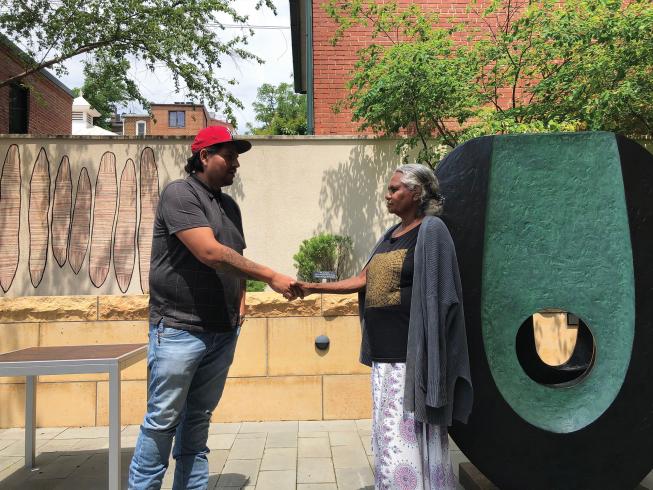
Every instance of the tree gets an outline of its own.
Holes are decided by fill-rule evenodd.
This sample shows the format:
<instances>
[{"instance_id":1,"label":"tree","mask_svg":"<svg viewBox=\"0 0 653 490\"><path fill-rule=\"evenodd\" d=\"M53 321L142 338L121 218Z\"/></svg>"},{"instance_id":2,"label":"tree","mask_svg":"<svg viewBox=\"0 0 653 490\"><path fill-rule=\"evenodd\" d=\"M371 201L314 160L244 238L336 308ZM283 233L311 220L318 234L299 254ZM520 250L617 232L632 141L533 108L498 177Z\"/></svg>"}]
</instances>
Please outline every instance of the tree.
<instances>
[{"instance_id":1,"label":"tree","mask_svg":"<svg viewBox=\"0 0 653 490\"><path fill-rule=\"evenodd\" d=\"M289 83L282 82L277 86L265 83L257 89L257 97L253 105L257 120L264 125L257 128L248 123L248 128L253 134L270 135L305 135L307 130L306 111L306 95L296 94Z\"/></svg>"},{"instance_id":2,"label":"tree","mask_svg":"<svg viewBox=\"0 0 653 490\"><path fill-rule=\"evenodd\" d=\"M56 1L30 0L18 1L0 0L0 31L10 39L22 45L33 61L27 62L24 71L12 77L0 75L0 87L19 81L43 68L51 68L59 75L66 73L63 62L81 54L87 54L84 64L87 74L107 75L118 85L116 89L140 101L144 100L129 74L130 60L141 61L149 70L164 64L171 72L176 89L189 98L205 101L211 106L218 107L233 121L232 107L243 107L228 88L237 81L218 77L224 56L263 63L261 59L244 48L253 30L244 30L227 40L215 32L225 30L225 19L235 24L245 24L247 17L239 14L230 0L60 0ZM265 5L275 11L271 0L259 0L257 8Z\"/></svg>"},{"instance_id":3,"label":"tree","mask_svg":"<svg viewBox=\"0 0 653 490\"><path fill-rule=\"evenodd\" d=\"M391 135L406 134L397 147L399 152L419 145L418 160L434 166L445 151L473 137L485 134L599 129L649 135L653 126L653 104L649 103L653 90L653 4L646 0L635 0L623 3L619 0L522 0L493 0L482 10L476 1L469 5L470 20L448 29L434 27L438 17L413 6L398 8L396 3L377 4L366 0L330 1L325 8L338 25L333 41L336 45L349 28L363 26L371 29L372 43L359 51L351 78L347 84L348 95L335 109L349 108L362 129L369 128L380 134Z\"/></svg>"},{"instance_id":4,"label":"tree","mask_svg":"<svg viewBox=\"0 0 653 490\"><path fill-rule=\"evenodd\" d=\"M84 82L82 88L73 90L76 96L82 93L91 106L101 113L101 117L95 120L96 124L105 129L111 130L111 115L115 113L121 103L137 99L145 109L149 109L149 102L142 97L135 83L126 75L130 65L126 60L114 61L101 57L92 63L87 64L84 68Z\"/></svg>"}]
</instances>

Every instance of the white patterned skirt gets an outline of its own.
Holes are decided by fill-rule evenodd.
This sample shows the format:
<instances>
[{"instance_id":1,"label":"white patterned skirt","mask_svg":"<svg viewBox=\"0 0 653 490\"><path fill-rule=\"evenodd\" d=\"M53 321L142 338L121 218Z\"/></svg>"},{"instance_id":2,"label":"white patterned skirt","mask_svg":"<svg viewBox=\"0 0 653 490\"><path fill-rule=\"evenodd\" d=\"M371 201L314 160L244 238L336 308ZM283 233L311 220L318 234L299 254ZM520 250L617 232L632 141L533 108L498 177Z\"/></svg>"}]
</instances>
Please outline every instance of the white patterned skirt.
<instances>
[{"instance_id":1,"label":"white patterned skirt","mask_svg":"<svg viewBox=\"0 0 653 490\"><path fill-rule=\"evenodd\" d=\"M372 368L373 410L372 431L372 445L375 462L375 488L381 490L455 490L456 485L448 450L448 433L446 427L416 422L412 413L403 411L403 403L406 367L405 363L375 363Z\"/></svg>"}]
</instances>

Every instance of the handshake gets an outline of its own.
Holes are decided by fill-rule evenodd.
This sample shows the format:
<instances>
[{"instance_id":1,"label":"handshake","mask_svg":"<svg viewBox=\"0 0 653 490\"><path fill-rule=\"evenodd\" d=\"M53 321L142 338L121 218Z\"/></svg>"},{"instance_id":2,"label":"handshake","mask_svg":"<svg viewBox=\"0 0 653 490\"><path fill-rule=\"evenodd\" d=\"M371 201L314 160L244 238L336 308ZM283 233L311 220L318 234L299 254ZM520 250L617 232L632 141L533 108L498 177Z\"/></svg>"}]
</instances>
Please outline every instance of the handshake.
<instances>
[{"instance_id":1,"label":"handshake","mask_svg":"<svg viewBox=\"0 0 653 490\"><path fill-rule=\"evenodd\" d=\"M282 274L276 273L270 282L269 285L274 291L283 295L287 300L291 301L297 298L302 298L315 292L309 287L311 283L302 282Z\"/></svg>"}]
</instances>

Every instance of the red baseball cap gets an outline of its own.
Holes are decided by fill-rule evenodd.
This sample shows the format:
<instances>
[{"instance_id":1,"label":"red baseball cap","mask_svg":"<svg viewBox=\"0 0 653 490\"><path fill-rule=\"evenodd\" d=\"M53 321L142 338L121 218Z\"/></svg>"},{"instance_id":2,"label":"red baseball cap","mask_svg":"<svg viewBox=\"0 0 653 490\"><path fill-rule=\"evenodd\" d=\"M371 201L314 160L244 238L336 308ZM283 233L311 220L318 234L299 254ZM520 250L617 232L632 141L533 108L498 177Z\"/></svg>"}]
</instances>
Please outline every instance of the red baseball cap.
<instances>
[{"instance_id":1,"label":"red baseball cap","mask_svg":"<svg viewBox=\"0 0 653 490\"><path fill-rule=\"evenodd\" d=\"M232 142L235 144L238 153L243 153L249 150L252 146L250 142L245 140L238 140L234 139L233 135L229 129L223 126L208 126L208 127L201 129L197 134L191 146L192 153L196 153L202 149L219 143Z\"/></svg>"}]
</instances>

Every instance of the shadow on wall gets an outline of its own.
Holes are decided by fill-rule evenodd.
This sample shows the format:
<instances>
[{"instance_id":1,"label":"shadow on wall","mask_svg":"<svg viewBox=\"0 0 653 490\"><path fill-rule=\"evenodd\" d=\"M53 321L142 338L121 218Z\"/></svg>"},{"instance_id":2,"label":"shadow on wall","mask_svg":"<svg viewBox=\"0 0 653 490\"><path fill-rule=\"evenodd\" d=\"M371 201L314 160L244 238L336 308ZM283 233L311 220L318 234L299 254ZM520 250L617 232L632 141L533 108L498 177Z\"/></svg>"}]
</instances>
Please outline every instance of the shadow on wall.
<instances>
[{"instance_id":1,"label":"shadow on wall","mask_svg":"<svg viewBox=\"0 0 653 490\"><path fill-rule=\"evenodd\" d=\"M394 169L400 165L400 158L394 151L394 143L390 141L386 144L361 144L353 147L347 161L339 163L338 168L326 170L323 177L320 195L320 205L323 216L321 223L316 228L315 233L327 232L350 236L353 244L353 256L360 258L349 264L345 272L348 276L357 273L370 253L380 234L393 223L397 221L396 216L389 214L385 206L384 193L389 179Z\"/></svg>"}]
</instances>

